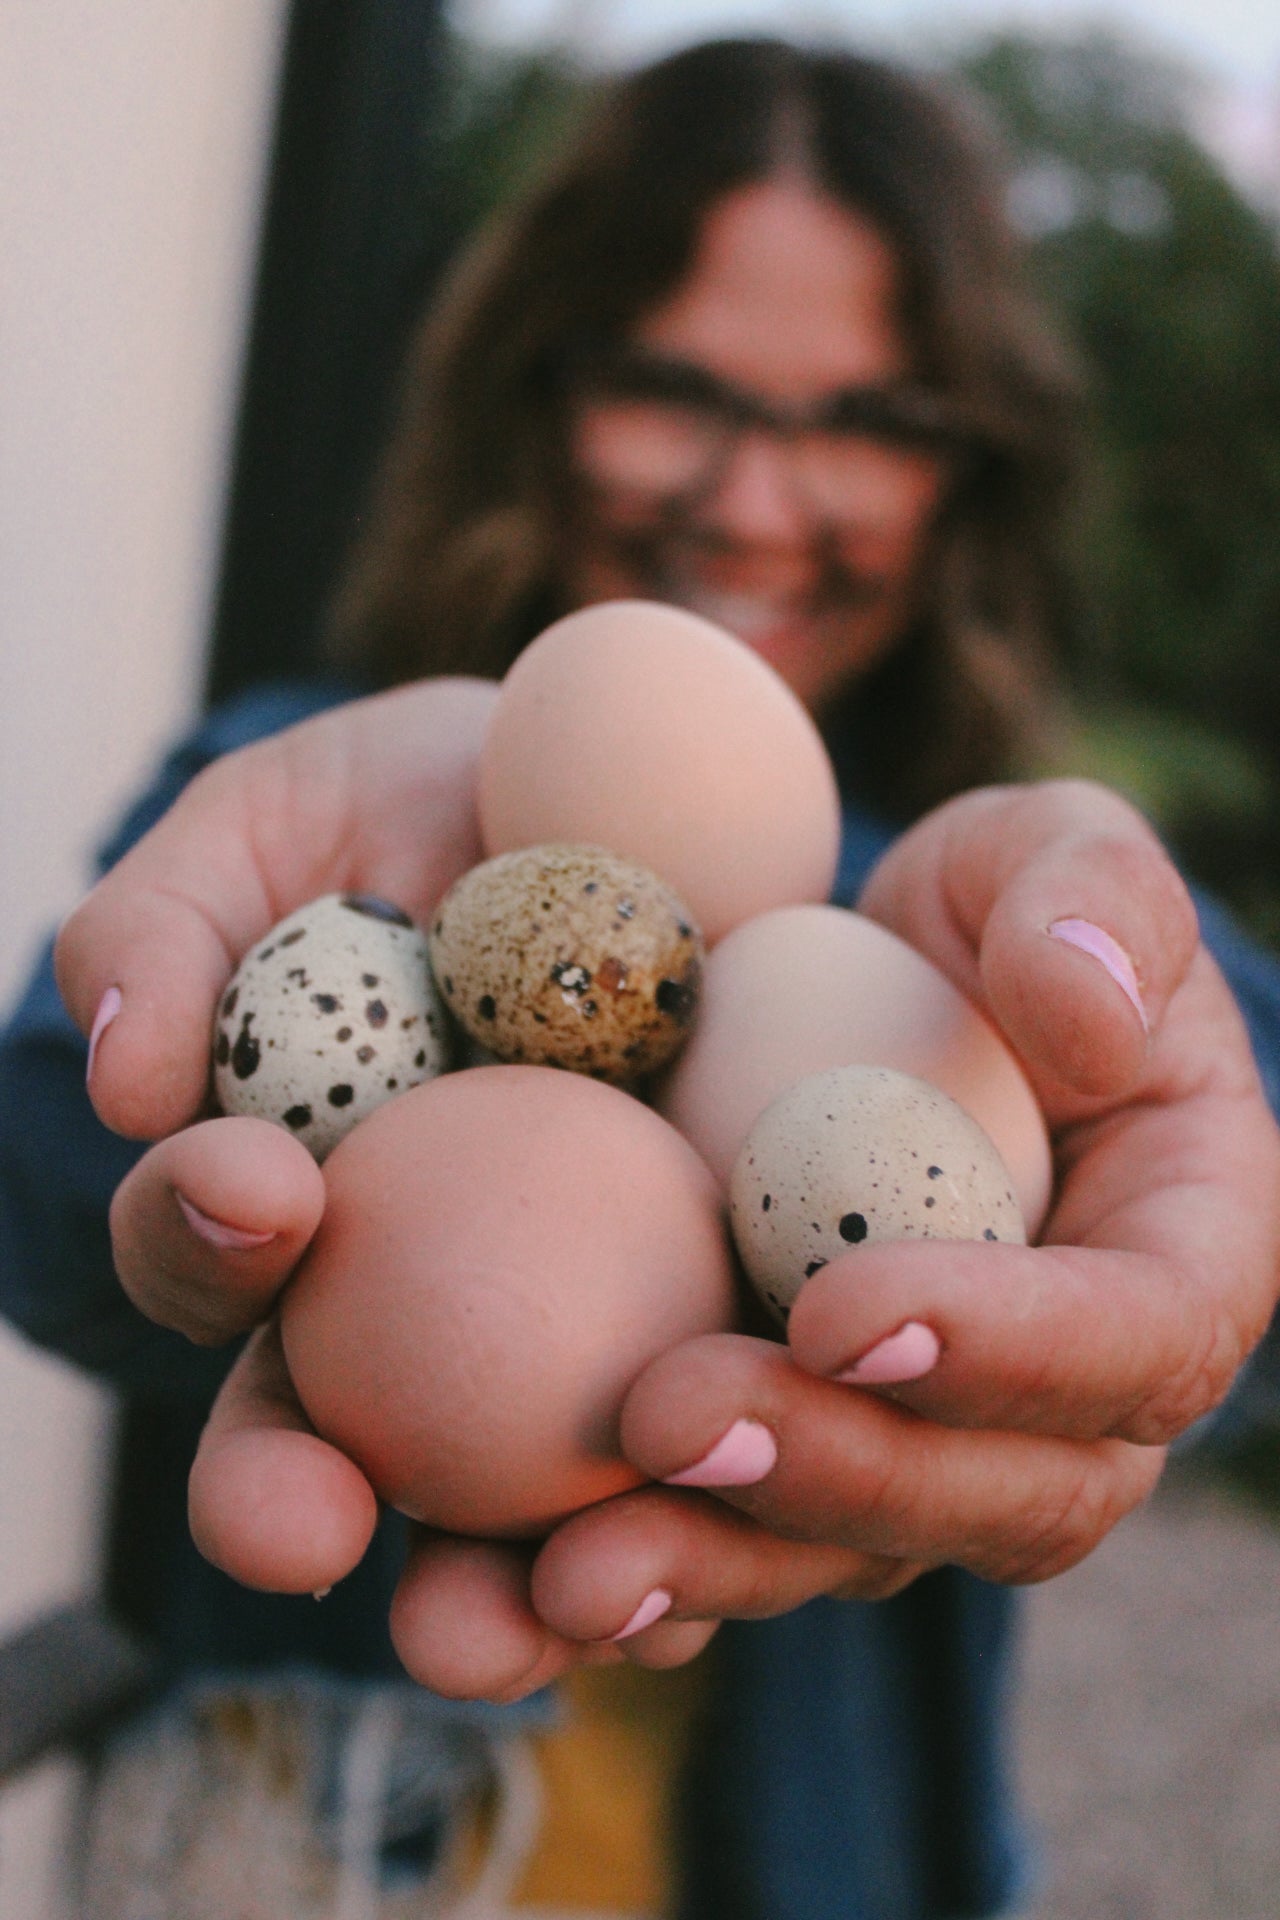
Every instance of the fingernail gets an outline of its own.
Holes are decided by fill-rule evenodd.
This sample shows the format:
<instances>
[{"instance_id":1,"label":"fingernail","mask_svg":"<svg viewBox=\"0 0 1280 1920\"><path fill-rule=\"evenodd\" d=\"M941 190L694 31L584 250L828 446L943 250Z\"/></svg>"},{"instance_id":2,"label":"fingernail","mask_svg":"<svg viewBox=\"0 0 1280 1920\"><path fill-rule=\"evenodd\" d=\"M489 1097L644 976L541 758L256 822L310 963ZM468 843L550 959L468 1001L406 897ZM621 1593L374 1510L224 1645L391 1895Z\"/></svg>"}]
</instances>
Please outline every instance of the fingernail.
<instances>
[{"instance_id":1,"label":"fingernail","mask_svg":"<svg viewBox=\"0 0 1280 1920\"><path fill-rule=\"evenodd\" d=\"M703 1458L684 1470L665 1477L665 1484L677 1486L712 1487L744 1486L757 1483L771 1471L777 1460L777 1446L773 1434L762 1423L744 1418L736 1421Z\"/></svg>"},{"instance_id":2,"label":"fingernail","mask_svg":"<svg viewBox=\"0 0 1280 1920\"><path fill-rule=\"evenodd\" d=\"M655 1589L648 1594L622 1629L610 1638L615 1642L624 1640L650 1626L667 1613L674 1602L670 1592L662 1589Z\"/></svg>"},{"instance_id":3,"label":"fingernail","mask_svg":"<svg viewBox=\"0 0 1280 1920\"><path fill-rule=\"evenodd\" d=\"M86 1075L86 1085L91 1083L95 1061L100 1041L107 1028L120 1012L122 1005L121 989L113 985L105 990L95 1015L90 1034Z\"/></svg>"},{"instance_id":4,"label":"fingernail","mask_svg":"<svg viewBox=\"0 0 1280 1920\"><path fill-rule=\"evenodd\" d=\"M1148 1031L1148 1022L1134 966L1128 954L1109 933L1085 919L1065 918L1052 923L1047 930L1050 936L1095 958L1125 994L1140 1018L1144 1031Z\"/></svg>"},{"instance_id":5,"label":"fingernail","mask_svg":"<svg viewBox=\"0 0 1280 1920\"><path fill-rule=\"evenodd\" d=\"M911 1321L876 1344L851 1366L833 1377L840 1383L864 1385L900 1384L923 1377L936 1365L941 1353L941 1343L933 1330L923 1323Z\"/></svg>"},{"instance_id":6,"label":"fingernail","mask_svg":"<svg viewBox=\"0 0 1280 1920\"><path fill-rule=\"evenodd\" d=\"M220 1251L238 1251L256 1249L276 1238L275 1232L242 1229L214 1219L196 1207L179 1191L175 1189L175 1200L194 1234Z\"/></svg>"}]
</instances>

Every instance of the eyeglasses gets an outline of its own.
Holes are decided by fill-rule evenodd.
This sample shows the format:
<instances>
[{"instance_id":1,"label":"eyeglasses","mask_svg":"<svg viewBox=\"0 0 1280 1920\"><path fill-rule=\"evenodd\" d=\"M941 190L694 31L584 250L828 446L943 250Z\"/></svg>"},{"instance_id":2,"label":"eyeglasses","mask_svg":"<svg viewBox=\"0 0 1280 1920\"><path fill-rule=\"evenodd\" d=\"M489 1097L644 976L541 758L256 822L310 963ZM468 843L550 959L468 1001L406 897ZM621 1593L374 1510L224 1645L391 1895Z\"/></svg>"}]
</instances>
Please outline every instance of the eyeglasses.
<instances>
[{"instance_id":1,"label":"eyeglasses","mask_svg":"<svg viewBox=\"0 0 1280 1920\"><path fill-rule=\"evenodd\" d=\"M836 526L858 518L888 479L943 462L948 469L977 450L977 435L954 401L924 387L905 384L850 387L833 392L809 408L787 408L721 379L695 364L629 348L584 356L573 368L570 387L577 404L580 456L586 479L676 505L691 504L717 485L744 434L762 433L786 447L793 484L812 510Z\"/></svg>"}]
</instances>

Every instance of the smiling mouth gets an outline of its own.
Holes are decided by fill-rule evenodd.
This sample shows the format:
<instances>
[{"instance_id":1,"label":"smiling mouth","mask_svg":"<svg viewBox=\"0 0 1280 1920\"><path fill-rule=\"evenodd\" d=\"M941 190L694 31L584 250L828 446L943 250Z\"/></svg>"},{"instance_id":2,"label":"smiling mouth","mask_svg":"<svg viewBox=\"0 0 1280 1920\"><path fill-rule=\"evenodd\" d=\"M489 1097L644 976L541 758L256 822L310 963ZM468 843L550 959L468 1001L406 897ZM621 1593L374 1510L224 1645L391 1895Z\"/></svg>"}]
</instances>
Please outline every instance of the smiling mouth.
<instances>
[{"instance_id":1,"label":"smiling mouth","mask_svg":"<svg viewBox=\"0 0 1280 1920\"><path fill-rule=\"evenodd\" d=\"M667 564L655 569L655 581L663 596L723 627L750 646L763 650L771 640L783 641L787 637L811 636L834 620L862 613L881 604L889 584L877 576L855 573L839 562L826 562L815 580L799 591L768 591L757 589L736 589L707 580L696 566Z\"/></svg>"},{"instance_id":2,"label":"smiling mouth","mask_svg":"<svg viewBox=\"0 0 1280 1920\"><path fill-rule=\"evenodd\" d=\"M843 620L863 616L883 605L892 583L880 574L853 568L830 542L820 541L812 562L799 570L803 578L782 584L736 586L725 583L722 572L734 557L722 543L682 528L650 526L607 529L607 539L619 568L634 581L636 592L677 605L716 624L766 656L777 650L792 654L820 643L822 631Z\"/></svg>"},{"instance_id":3,"label":"smiling mouth","mask_svg":"<svg viewBox=\"0 0 1280 1920\"><path fill-rule=\"evenodd\" d=\"M685 580L673 588L685 608L723 627L749 645L757 644L776 631L794 626L811 618L807 607L797 604L792 598L731 591Z\"/></svg>"}]
</instances>

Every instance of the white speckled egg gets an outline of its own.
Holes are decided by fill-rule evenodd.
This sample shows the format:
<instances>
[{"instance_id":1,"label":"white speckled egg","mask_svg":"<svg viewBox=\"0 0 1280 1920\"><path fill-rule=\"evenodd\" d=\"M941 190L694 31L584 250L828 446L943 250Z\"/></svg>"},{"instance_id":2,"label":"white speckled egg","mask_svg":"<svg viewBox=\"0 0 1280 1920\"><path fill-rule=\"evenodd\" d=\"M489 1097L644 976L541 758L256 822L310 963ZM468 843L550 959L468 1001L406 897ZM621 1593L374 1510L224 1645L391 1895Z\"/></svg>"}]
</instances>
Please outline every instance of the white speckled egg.
<instances>
[{"instance_id":1,"label":"white speckled egg","mask_svg":"<svg viewBox=\"0 0 1280 1920\"><path fill-rule=\"evenodd\" d=\"M292 1131L320 1160L378 1104L444 1070L446 1023L430 970L425 936L399 908L370 896L334 894L319 898L283 919L245 958L222 997L214 1030L214 1089L224 1113L263 1117Z\"/></svg>"},{"instance_id":2,"label":"white speckled egg","mask_svg":"<svg viewBox=\"0 0 1280 1920\"><path fill-rule=\"evenodd\" d=\"M960 1238L1025 1243L1025 1229L1005 1165L985 1132L957 1103L924 1081L888 1068L849 1066L820 1071L793 1084L762 1112L740 1150L730 1180L730 1223L744 1266L763 1300L782 1321L807 1277L851 1246L911 1238Z\"/></svg>"},{"instance_id":3,"label":"white speckled egg","mask_svg":"<svg viewBox=\"0 0 1280 1920\"><path fill-rule=\"evenodd\" d=\"M562 1067L623 1086L634 1083L670 1060L684 1042L696 1012L703 957L702 939L683 903L666 883L643 867L594 846L549 844L498 855L462 876L439 906L428 937L431 961L443 999L466 1032L492 1059Z\"/></svg>"}]
</instances>

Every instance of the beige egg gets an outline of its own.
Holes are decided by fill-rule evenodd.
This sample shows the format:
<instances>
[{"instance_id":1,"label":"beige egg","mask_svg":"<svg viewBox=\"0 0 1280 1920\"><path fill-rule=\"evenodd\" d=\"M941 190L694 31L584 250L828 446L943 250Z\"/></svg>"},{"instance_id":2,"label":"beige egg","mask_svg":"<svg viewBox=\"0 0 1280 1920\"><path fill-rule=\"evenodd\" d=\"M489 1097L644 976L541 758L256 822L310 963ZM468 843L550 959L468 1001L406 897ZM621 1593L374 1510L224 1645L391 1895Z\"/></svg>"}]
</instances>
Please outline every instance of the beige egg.
<instances>
[{"instance_id":1,"label":"beige egg","mask_svg":"<svg viewBox=\"0 0 1280 1920\"><path fill-rule=\"evenodd\" d=\"M457 880L437 910L428 938L431 961L443 999L472 1040L497 1059L559 1066L621 1084L633 1083L671 1060L686 1039L695 1015L703 960L702 938L682 902L657 876L600 848L556 845L525 849L488 860Z\"/></svg>"},{"instance_id":2,"label":"beige egg","mask_svg":"<svg viewBox=\"0 0 1280 1920\"><path fill-rule=\"evenodd\" d=\"M696 615L654 602L620 601L588 607L557 622L522 652L502 683L480 758L478 798L482 838L491 856L542 842L599 844L660 874L689 905L709 945L749 916L788 902L827 898L840 848L840 810L835 776L813 720L779 675L744 644Z\"/></svg>"},{"instance_id":3,"label":"beige egg","mask_svg":"<svg viewBox=\"0 0 1280 1920\"><path fill-rule=\"evenodd\" d=\"M425 935L397 906L369 896L330 894L313 901L278 923L243 960L219 1003L213 1038L215 1096L224 1113L264 1117L291 1132L320 1160L379 1104L444 1070L447 1060L447 1022L431 976Z\"/></svg>"},{"instance_id":4,"label":"beige egg","mask_svg":"<svg viewBox=\"0 0 1280 1920\"><path fill-rule=\"evenodd\" d=\"M1052 1162L1047 1130L1036 1096L1017 1058L993 1025L933 964L881 925L842 907L807 905L776 910L735 929L707 958L697 1028L656 1094L657 1107L687 1136L720 1179L727 1182L739 1149L759 1114L785 1088L809 1074L840 1065L880 1065L919 1077L954 1098L990 1135L1009 1170L1028 1232L1034 1238L1043 1220L1051 1194Z\"/></svg>"},{"instance_id":5,"label":"beige egg","mask_svg":"<svg viewBox=\"0 0 1280 1920\"><path fill-rule=\"evenodd\" d=\"M880 1067L840 1067L805 1077L774 1100L752 1127L731 1172L730 1205L733 1235L748 1274L764 1302L783 1321L806 1279L849 1247L908 1238L948 1238L1025 1243L1025 1229L1007 1170L989 1137L957 1103L918 1078Z\"/></svg>"},{"instance_id":6,"label":"beige egg","mask_svg":"<svg viewBox=\"0 0 1280 1920\"><path fill-rule=\"evenodd\" d=\"M280 1325L291 1375L315 1428L361 1465L382 1499L427 1525L483 1536L538 1534L572 1511L635 1485L641 1477L619 1453L619 1409L628 1388L648 1361L684 1338L729 1327L736 1311L732 1262L717 1186L688 1144L642 1102L603 1083L542 1067L503 1065L447 1075L386 1106L350 1135L325 1163L326 1207L319 1231L284 1297Z\"/></svg>"}]
</instances>

